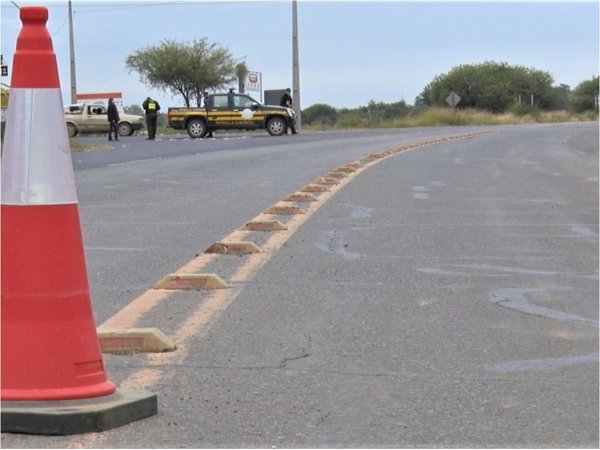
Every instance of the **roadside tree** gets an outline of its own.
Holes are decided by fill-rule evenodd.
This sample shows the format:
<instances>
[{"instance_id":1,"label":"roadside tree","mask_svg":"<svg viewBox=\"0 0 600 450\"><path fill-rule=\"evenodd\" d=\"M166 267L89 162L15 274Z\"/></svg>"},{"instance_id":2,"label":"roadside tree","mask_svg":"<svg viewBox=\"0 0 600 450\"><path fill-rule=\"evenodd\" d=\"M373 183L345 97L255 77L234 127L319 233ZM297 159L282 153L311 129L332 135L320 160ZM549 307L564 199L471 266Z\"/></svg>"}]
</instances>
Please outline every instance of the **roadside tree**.
<instances>
[{"instance_id":1,"label":"roadside tree","mask_svg":"<svg viewBox=\"0 0 600 450\"><path fill-rule=\"evenodd\" d=\"M598 110L598 101L600 77L595 77L593 78L582 82L573 90L571 104L571 109L575 112L580 113L582 112Z\"/></svg>"},{"instance_id":2,"label":"roadside tree","mask_svg":"<svg viewBox=\"0 0 600 450\"><path fill-rule=\"evenodd\" d=\"M238 91L241 93L245 93L245 80L248 73L248 69L245 63L241 62L242 63L237 64L235 68L235 73L238 80Z\"/></svg>"},{"instance_id":3,"label":"roadside tree","mask_svg":"<svg viewBox=\"0 0 600 450\"><path fill-rule=\"evenodd\" d=\"M549 73L521 66L512 66L506 63L486 62L480 64L471 64L461 65L452 69L449 73L436 76L420 93L415 102L419 106L446 106L446 98L454 90L461 98L459 108L475 108L482 109L497 113L506 111L515 104L517 97L521 94L533 95L535 106L544 109L551 109L556 100L556 92L552 86L553 78Z\"/></svg>"},{"instance_id":4,"label":"roadside tree","mask_svg":"<svg viewBox=\"0 0 600 450\"><path fill-rule=\"evenodd\" d=\"M324 104L316 104L307 108L302 111L302 116L303 122L307 124L307 125L320 124L327 126L334 126L338 118L339 114L338 110L330 105Z\"/></svg>"},{"instance_id":5,"label":"roadside tree","mask_svg":"<svg viewBox=\"0 0 600 450\"><path fill-rule=\"evenodd\" d=\"M139 72L140 81L152 88L170 92L175 95L181 95L187 108L195 100L196 104L200 107L203 90L218 88L228 84L237 77L235 69L240 62L235 60L228 50L216 44L211 44L204 38L188 44L172 40L165 39L157 45L138 50L126 58L126 66L129 70Z\"/></svg>"}]
</instances>

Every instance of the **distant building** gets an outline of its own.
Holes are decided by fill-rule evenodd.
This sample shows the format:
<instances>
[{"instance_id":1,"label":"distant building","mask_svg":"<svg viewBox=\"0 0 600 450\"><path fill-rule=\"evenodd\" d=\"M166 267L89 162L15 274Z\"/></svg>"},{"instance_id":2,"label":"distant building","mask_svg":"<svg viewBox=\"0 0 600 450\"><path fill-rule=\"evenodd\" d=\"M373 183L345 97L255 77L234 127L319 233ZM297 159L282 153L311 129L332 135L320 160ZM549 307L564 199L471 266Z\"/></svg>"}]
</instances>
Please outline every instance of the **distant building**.
<instances>
[{"instance_id":1,"label":"distant building","mask_svg":"<svg viewBox=\"0 0 600 450\"><path fill-rule=\"evenodd\" d=\"M106 92L102 93L89 93L77 94L77 102L84 102L90 104L94 104L101 105L107 107L109 98L113 98L115 104L117 108L120 113L124 113L123 106L123 96L122 92Z\"/></svg>"}]
</instances>

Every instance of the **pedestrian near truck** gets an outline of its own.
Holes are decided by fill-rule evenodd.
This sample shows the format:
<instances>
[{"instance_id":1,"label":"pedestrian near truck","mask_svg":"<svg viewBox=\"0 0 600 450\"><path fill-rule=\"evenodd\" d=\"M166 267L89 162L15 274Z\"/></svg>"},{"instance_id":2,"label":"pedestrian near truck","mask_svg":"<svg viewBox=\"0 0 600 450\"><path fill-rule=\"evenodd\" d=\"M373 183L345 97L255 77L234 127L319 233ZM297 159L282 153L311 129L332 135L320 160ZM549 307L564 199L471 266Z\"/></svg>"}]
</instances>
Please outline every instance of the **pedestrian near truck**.
<instances>
[{"instance_id":1,"label":"pedestrian near truck","mask_svg":"<svg viewBox=\"0 0 600 450\"><path fill-rule=\"evenodd\" d=\"M208 113L208 111L209 95L207 91L204 91L203 94L203 99L204 107ZM203 137L208 138L213 138L213 134L212 129L208 128L208 131L207 134Z\"/></svg>"},{"instance_id":2,"label":"pedestrian near truck","mask_svg":"<svg viewBox=\"0 0 600 450\"><path fill-rule=\"evenodd\" d=\"M291 89L287 88L284 93L280 100L280 106L286 107L288 108L292 108L293 102L293 100L291 96Z\"/></svg>"},{"instance_id":3,"label":"pedestrian near truck","mask_svg":"<svg viewBox=\"0 0 600 450\"><path fill-rule=\"evenodd\" d=\"M114 130L114 139L118 141L118 124L120 120L119 114L113 98L109 98L108 103L107 112L107 116L109 123L109 129L108 140L112 142L112 135Z\"/></svg>"},{"instance_id":4,"label":"pedestrian near truck","mask_svg":"<svg viewBox=\"0 0 600 450\"><path fill-rule=\"evenodd\" d=\"M291 94L291 89L287 88L280 100L280 106L286 107L288 108L292 108L293 104L293 100ZM290 129L291 127L292 134L297 134L295 127L295 126L290 124ZM287 131L286 129L286 133L287 135Z\"/></svg>"},{"instance_id":5,"label":"pedestrian near truck","mask_svg":"<svg viewBox=\"0 0 600 450\"><path fill-rule=\"evenodd\" d=\"M146 123L148 131L148 136L147 140L154 140L156 132L157 124L158 111L160 110L160 106L158 102L154 100L151 97L147 97L142 106L145 111L146 115Z\"/></svg>"}]
</instances>

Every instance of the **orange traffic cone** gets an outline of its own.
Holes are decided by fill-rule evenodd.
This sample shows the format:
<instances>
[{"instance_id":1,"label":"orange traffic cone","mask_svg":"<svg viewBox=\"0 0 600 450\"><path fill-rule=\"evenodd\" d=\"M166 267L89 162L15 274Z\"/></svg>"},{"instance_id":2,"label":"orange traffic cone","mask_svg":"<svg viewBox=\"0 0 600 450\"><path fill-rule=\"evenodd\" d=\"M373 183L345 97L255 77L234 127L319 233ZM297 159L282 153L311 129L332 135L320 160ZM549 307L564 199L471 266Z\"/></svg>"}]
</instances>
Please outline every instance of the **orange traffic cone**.
<instances>
[{"instance_id":1,"label":"orange traffic cone","mask_svg":"<svg viewBox=\"0 0 600 450\"><path fill-rule=\"evenodd\" d=\"M156 413L156 395L140 391L120 392L107 378L92 313L74 177L63 109L56 59L46 24L49 12L43 7L22 7L19 12L23 25L17 40L2 158L1 203L1 371L2 430L41 434L68 434L107 429Z\"/></svg>"}]
</instances>

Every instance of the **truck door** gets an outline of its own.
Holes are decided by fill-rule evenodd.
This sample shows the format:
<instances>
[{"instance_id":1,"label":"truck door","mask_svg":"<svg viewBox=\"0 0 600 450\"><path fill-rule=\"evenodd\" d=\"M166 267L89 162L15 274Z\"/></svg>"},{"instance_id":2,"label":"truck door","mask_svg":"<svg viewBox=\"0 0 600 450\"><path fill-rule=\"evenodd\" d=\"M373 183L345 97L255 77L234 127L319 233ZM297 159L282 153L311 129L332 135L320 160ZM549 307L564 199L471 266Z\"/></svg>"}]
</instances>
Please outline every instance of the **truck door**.
<instances>
[{"instance_id":1,"label":"truck door","mask_svg":"<svg viewBox=\"0 0 600 450\"><path fill-rule=\"evenodd\" d=\"M261 127L264 116L262 112L258 107L258 103L249 96L241 94L235 94L233 97L233 111L235 114L235 119L237 123L237 128L245 128L249 129Z\"/></svg>"},{"instance_id":2,"label":"truck door","mask_svg":"<svg viewBox=\"0 0 600 450\"><path fill-rule=\"evenodd\" d=\"M227 94L213 94L209 103L208 120L209 126L220 128L229 128L233 126L235 122L232 117L233 112Z\"/></svg>"},{"instance_id":3,"label":"truck door","mask_svg":"<svg viewBox=\"0 0 600 450\"><path fill-rule=\"evenodd\" d=\"M105 108L101 105L88 105L86 113L87 113L87 119L84 121L86 126L82 126L86 131L95 132L103 132L108 131L109 127L107 116L107 112Z\"/></svg>"}]
</instances>

